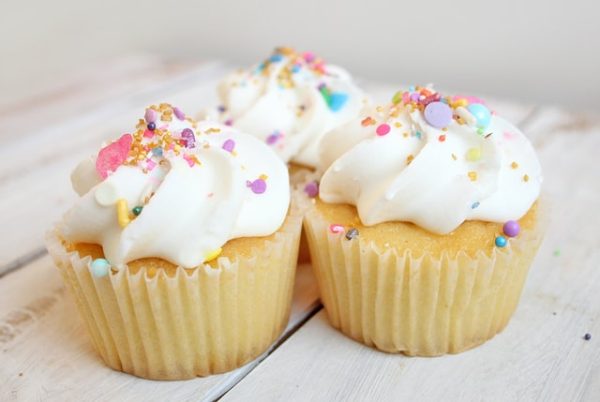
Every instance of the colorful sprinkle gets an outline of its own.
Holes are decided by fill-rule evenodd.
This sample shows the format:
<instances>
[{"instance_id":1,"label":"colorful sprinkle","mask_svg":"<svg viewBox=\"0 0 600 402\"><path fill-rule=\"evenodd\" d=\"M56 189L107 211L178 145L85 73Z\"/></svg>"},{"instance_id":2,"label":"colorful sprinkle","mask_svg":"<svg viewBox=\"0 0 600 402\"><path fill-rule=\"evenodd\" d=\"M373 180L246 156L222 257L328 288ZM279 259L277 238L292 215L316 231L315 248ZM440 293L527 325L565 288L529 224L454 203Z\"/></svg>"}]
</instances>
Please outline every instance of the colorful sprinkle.
<instances>
[{"instance_id":1,"label":"colorful sprinkle","mask_svg":"<svg viewBox=\"0 0 600 402\"><path fill-rule=\"evenodd\" d=\"M519 166L517 162L513 161L510 166L513 169L517 169Z\"/></svg>"},{"instance_id":2,"label":"colorful sprinkle","mask_svg":"<svg viewBox=\"0 0 600 402\"><path fill-rule=\"evenodd\" d=\"M257 194L261 194L265 192L266 190L267 184L265 180L261 178L259 178L253 181L247 181L247 186L251 189L253 193Z\"/></svg>"},{"instance_id":3,"label":"colorful sprinkle","mask_svg":"<svg viewBox=\"0 0 600 402\"><path fill-rule=\"evenodd\" d=\"M342 225L338 224L331 224L329 227L330 232L337 234L342 233L344 232L344 228Z\"/></svg>"},{"instance_id":4,"label":"colorful sprinkle","mask_svg":"<svg viewBox=\"0 0 600 402\"><path fill-rule=\"evenodd\" d=\"M554 249L553 256L557 257L561 255L561 253L560 249L556 249L555 251Z\"/></svg>"},{"instance_id":5,"label":"colorful sprinkle","mask_svg":"<svg viewBox=\"0 0 600 402\"><path fill-rule=\"evenodd\" d=\"M177 119L181 121L185 120L186 115L177 107L173 107L173 112L177 118Z\"/></svg>"},{"instance_id":6,"label":"colorful sprinkle","mask_svg":"<svg viewBox=\"0 0 600 402\"><path fill-rule=\"evenodd\" d=\"M376 122L375 120L370 117L366 117L361 121L361 125L364 127L366 127L370 125L374 125Z\"/></svg>"},{"instance_id":7,"label":"colorful sprinkle","mask_svg":"<svg viewBox=\"0 0 600 402\"><path fill-rule=\"evenodd\" d=\"M529 180L529 177L526 173L523 177L523 181L526 182L530 181Z\"/></svg>"},{"instance_id":8,"label":"colorful sprinkle","mask_svg":"<svg viewBox=\"0 0 600 402\"><path fill-rule=\"evenodd\" d=\"M156 125L155 122L151 122L147 124L147 127L149 131L154 131L156 129Z\"/></svg>"},{"instance_id":9,"label":"colorful sprinkle","mask_svg":"<svg viewBox=\"0 0 600 402\"><path fill-rule=\"evenodd\" d=\"M428 124L434 127L439 129L444 128L448 126L452 120L452 109L446 104L442 102L436 101L438 102L432 102L427 105L424 110L424 117Z\"/></svg>"},{"instance_id":10,"label":"colorful sprinkle","mask_svg":"<svg viewBox=\"0 0 600 402\"><path fill-rule=\"evenodd\" d=\"M136 216L139 216L141 213L143 209L143 206L137 206L132 209L132 213Z\"/></svg>"},{"instance_id":11,"label":"colorful sprinkle","mask_svg":"<svg viewBox=\"0 0 600 402\"><path fill-rule=\"evenodd\" d=\"M307 197L313 198L317 196L319 191L319 187L318 182L314 181L307 183L304 188L304 192L309 196Z\"/></svg>"},{"instance_id":12,"label":"colorful sprinkle","mask_svg":"<svg viewBox=\"0 0 600 402\"><path fill-rule=\"evenodd\" d=\"M90 265L91 271L94 277L103 277L107 275L110 269L110 264L106 259L102 258L97 258L99 259L94 259Z\"/></svg>"},{"instance_id":13,"label":"colorful sprinkle","mask_svg":"<svg viewBox=\"0 0 600 402\"><path fill-rule=\"evenodd\" d=\"M346 232L345 237L347 240L351 240L357 237L358 237L359 233L357 229L355 228L351 228Z\"/></svg>"},{"instance_id":14,"label":"colorful sprinkle","mask_svg":"<svg viewBox=\"0 0 600 402\"><path fill-rule=\"evenodd\" d=\"M442 135L444 134L440 135L439 134L438 141L440 142L444 142L446 139L446 135Z\"/></svg>"},{"instance_id":15,"label":"colorful sprinkle","mask_svg":"<svg viewBox=\"0 0 600 402\"><path fill-rule=\"evenodd\" d=\"M469 171L468 174L469 179L472 181L476 181L478 177L478 176L477 172L473 171Z\"/></svg>"},{"instance_id":16,"label":"colorful sprinkle","mask_svg":"<svg viewBox=\"0 0 600 402\"><path fill-rule=\"evenodd\" d=\"M233 121L232 119L228 119L224 121L224 125L228 126L232 126L233 125Z\"/></svg>"},{"instance_id":17,"label":"colorful sprinkle","mask_svg":"<svg viewBox=\"0 0 600 402\"><path fill-rule=\"evenodd\" d=\"M497 236L495 239L495 245L498 247L502 248L506 246L507 244L507 239L503 236Z\"/></svg>"},{"instance_id":18,"label":"colorful sprinkle","mask_svg":"<svg viewBox=\"0 0 600 402\"><path fill-rule=\"evenodd\" d=\"M269 145L274 145L282 136L283 138L283 134L278 131L274 131L273 133L269 135L266 139L266 143Z\"/></svg>"},{"instance_id":19,"label":"colorful sprinkle","mask_svg":"<svg viewBox=\"0 0 600 402\"><path fill-rule=\"evenodd\" d=\"M222 252L222 248L220 247L208 253L205 255L205 259L204 262L206 263L211 261L217 258Z\"/></svg>"},{"instance_id":20,"label":"colorful sprinkle","mask_svg":"<svg viewBox=\"0 0 600 402\"><path fill-rule=\"evenodd\" d=\"M98 154L96 161L96 169L99 175L102 179L106 179L110 172L113 172L126 161L134 138L129 134L125 134L116 141L101 149Z\"/></svg>"},{"instance_id":21,"label":"colorful sprinkle","mask_svg":"<svg viewBox=\"0 0 600 402\"><path fill-rule=\"evenodd\" d=\"M223 143L222 148L226 151L231 153L234 151L235 145L235 141L231 139L228 139Z\"/></svg>"},{"instance_id":22,"label":"colorful sprinkle","mask_svg":"<svg viewBox=\"0 0 600 402\"><path fill-rule=\"evenodd\" d=\"M508 220L503 226L503 232L506 236L511 237L516 237L520 232L520 226L518 222L513 220Z\"/></svg>"},{"instance_id":23,"label":"colorful sprinkle","mask_svg":"<svg viewBox=\"0 0 600 402\"><path fill-rule=\"evenodd\" d=\"M471 206L472 209L476 209L480 204L480 203L481 202L478 201L474 202Z\"/></svg>"},{"instance_id":24,"label":"colorful sprinkle","mask_svg":"<svg viewBox=\"0 0 600 402\"><path fill-rule=\"evenodd\" d=\"M488 127L491 121L491 113L487 107L480 103L473 103L467 106L468 111L474 116L476 120L476 124L480 129L484 129Z\"/></svg>"},{"instance_id":25,"label":"colorful sprinkle","mask_svg":"<svg viewBox=\"0 0 600 402\"><path fill-rule=\"evenodd\" d=\"M349 98L348 94L343 93L339 92L335 92L330 95L328 105L331 110L335 112L339 111L347 102Z\"/></svg>"},{"instance_id":26,"label":"colorful sprinkle","mask_svg":"<svg viewBox=\"0 0 600 402\"><path fill-rule=\"evenodd\" d=\"M161 157L163 156L163 149L160 147L156 147L152 149L152 153L154 156Z\"/></svg>"},{"instance_id":27,"label":"colorful sprinkle","mask_svg":"<svg viewBox=\"0 0 600 402\"><path fill-rule=\"evenodd\" d=\"M131 221L130 217L129 216L129 212L127 200L123 198L121 198L117 200L116 204L118 223L121 228L125 228Z\"/></svg>"},{"instance_id":28,"label":"colorful sprinkle","mask_svg":"<svg viewBox=\"0 0 600 402\"><path fill-rule=\"evenodd\" d=\"M402 101L403 97L403 91L397 91L392 98L392 103L394 104L398 104Z\"/></svg>"},{"instance_id":29,"label":"colorful sprinkle","mask_svg":"<svg viewBox=\"0 0 600 402\"><path fill-rule=\"evenodd\" d=\"M183 141L186 148L194 148L195 146L196 141L194 133L190 128L185 128L181 133L181 137Z\"/></svg>"},{"instance_id":30,"label":"colorful sprinkle","mask_svg":"<svg viewBox=\"0 0 600 402\"><path fill-rule=\"evenodd\" d=\"M590 333L586 333L583 337L583 338L585 341L589 341L592 337Z\"/></svg>"},{"instance_id":31,"label":"colorful sprinkle","mask_svg":"<svg viewBox=\"0 0 600 402\"><path fill-rule=\"evenodd\" d=\"M388 124L385 123L380 125L376 128L376 132L378 136L383 136L389 133L391 128L390 127Z\"/></svg>"},{"instance_id":32,"label":"colorful sprinkle","mask_svg":"<svg viewBox=\"0 0 600 402\"><path fill-rule=\"evenodd\" d=\"M150 108L147 108L144 116L146 123L152 123L156 121L156 117L157 117L156 111Z\"/></svg>"}]
</instances>

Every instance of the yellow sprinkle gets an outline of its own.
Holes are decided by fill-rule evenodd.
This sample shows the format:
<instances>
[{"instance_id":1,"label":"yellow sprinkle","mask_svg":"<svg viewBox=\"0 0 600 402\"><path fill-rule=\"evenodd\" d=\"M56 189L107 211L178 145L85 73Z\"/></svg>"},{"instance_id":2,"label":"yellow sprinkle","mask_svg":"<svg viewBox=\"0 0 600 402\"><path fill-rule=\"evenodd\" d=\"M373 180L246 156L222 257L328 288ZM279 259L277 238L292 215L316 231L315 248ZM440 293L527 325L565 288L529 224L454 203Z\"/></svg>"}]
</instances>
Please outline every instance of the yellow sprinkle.
<instances>
[{"instance_id":1,"label":"yellow sprinkle","mask_svg":"<svg viewBox=\"0 0 600 402\"><path fill-rule=\"evenodd\" d=\"M510 166L511 166L512 169L517 169L519 167L518 163L517 163L513 161Z\"/></svg>"},{"instance_id":2,"label":"yellow sprinkle","mask_svg":"<svg viewBox=\"0 0 600 402\"><path fill-rule=\"evenodd\" d=\"M475 147L469 149L466 154L466 159L471 162L473 162L478 161L481 157L481 150L479 147Z\"/></svg>"},{"instance_id":3,"label":"yellow sprinkle","mask_svg":"<svg viewBox=\"0 0 600 402\"><path fill-rule=\"evenodd\" d=\"M477 172L473 171L469 171L468 174L469 179L472 181L476 181L477 179Z\"/></svg>"},{"instance_id":4,"label":"yellow sprinkle","mask_svg":"<svg viewBox=\"0 0 600 402\"><path fill-rule=\"evenodd\" d=\"M130 223L129 211L127 201L126 199L122 198L118 199L116 204L117 210L117 212L118 222L121 227L124 228Z\"/></svg>"},{"instance_id":5,"label":"yellow sprinkle","mask_svg":"<svg viewBox=\"0 0 600 402\"><path fill-rule=\"evenodd\" d=\"M409 134L406 132L404 132L403 135L404 138L408 138Z\"/></svg>"},{"instance_id":6,"label":"yellow sprinkle","mask_svg":"<svg viewBox=\"0 0 600 402\"><path fill-rule=\"evenodd\" d=\"M397 129L398 128L402 127L402 124L399 122L395 122L394 125Z\"/></svg>"},{"instance_id":7,"label":"yellow sprinkle","mask_svg":"<svg viewBox=\"0 0 600 402\"><path fill-rule=\"evenodd\" d=\"M222 248L220 247L206 254L204 263L209 262L213 260L219 256L222 252Z\"/></svg>"},{"instance_id":8,"label":"yellow sprinkle","mask_svg":"<svg viewBox=\"0 0 600 402\"><path fill-rule=\"evenodd\" d=\"M529 180L529 177L526 173L523 177L523 181L526 182L530 181Z\"/></svg>"},{"instance_id":9,"label":"yellow sprinkle","mask_svg":"<svg viewBox=\"0 0 600 402\"><path fill-rule=\"evenodd\" d=\"M408 165L413 161L414 157L411 153L410 155L407 156L406 160L406 164Z\"/></svg>"},{"instance_id":10,"label":"yellow sprinkle","mask_svg":"<svg viewBox=\"0 0 600 402\"><path fill-rule=\"evenodd\" d=\"M267 180L268 178L268 176L264 174L260 175L259 178L263 180Z\"/></svg>"}]
</instances>

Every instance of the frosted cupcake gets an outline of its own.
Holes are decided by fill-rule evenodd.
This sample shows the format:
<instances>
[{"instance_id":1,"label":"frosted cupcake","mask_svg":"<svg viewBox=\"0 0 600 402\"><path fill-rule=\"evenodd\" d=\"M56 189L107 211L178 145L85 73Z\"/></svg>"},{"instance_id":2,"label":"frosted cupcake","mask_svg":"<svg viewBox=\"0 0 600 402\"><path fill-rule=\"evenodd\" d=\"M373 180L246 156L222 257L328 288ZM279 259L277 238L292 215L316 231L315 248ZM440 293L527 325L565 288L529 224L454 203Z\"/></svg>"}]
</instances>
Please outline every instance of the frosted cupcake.
<instances>
[{"instance_id":1,"label":"frosted cupcake","mask_svg":"<svg viewBox=\"0 0 600 402\"><path fill-rule=\"evenodd\" d=\"M322 299L332 325L354 339L384 351L426 356L460 352L485 342L505 327L516 307L531 263L542 237L542 218L538 204L542 175L540 164L530 143L516 127L490 111L482 100L461 96L445 97L430 88L414 87L395 95L391 104L366 110L361 117L326 135L321 145L321 167L324 172L315 206L305 217L305 227Z\"/></svg>"},{"instance_id":2,"label":"frosted cupcake","mask_svg":"<svg viewBox=\"0 0 600 402\"><path fill-rule=\"evenodd\" d=\"M212 117L255 136L275 150L285 162L291 162L294 167L301 166L314 169L318 162L318 146L323 134L347 122L356 117L367 100L365 95L353 82L349 74L339 67L325 63L322 59L309 52L300 54L289 48L277 48L267 60L246 70L240 70L225 78L218 88L221 105L217 110L208 111Z\"/></svg>"},{"instance_id":3,"label":"frosted cupcake","mask_svg":"<svg viewBox=\"0 0 600 402\"><path fill-rule=\"evenodd\" d=\"M114 369L151 379L183 379L231 370L263 353L285 328L289 315L302 218L289 210L290 193L287 167L270 148L253 137L221 124L207 121L196 122L168 104L148 107L133 134L126 134L101 149L97 155L82 161L72 174L73 187L80 196L61 222L47 237L48 248L76 300L96 349L107 365Z\"/></svg>"}]
</instances>

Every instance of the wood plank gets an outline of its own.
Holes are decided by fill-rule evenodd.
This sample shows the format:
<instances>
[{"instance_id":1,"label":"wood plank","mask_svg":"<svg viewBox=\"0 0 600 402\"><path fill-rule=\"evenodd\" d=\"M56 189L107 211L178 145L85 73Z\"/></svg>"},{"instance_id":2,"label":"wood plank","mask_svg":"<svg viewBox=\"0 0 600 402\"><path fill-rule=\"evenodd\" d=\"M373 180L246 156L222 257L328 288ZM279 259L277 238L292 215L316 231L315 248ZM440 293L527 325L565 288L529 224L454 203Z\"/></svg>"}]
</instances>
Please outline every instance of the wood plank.
<instances>
[{"instance_id":1,"label":"wood plank","mask_svg":"<svg viewBox=\"0 0 600 402\"><path fill-rule=\"evenodd\" d=\"M49 401L82 400L86 401L103 400L119 401L128 400L162 401L167 400L215 400L257 365L264 356L233 372L185 381L164 382L145 380L106 368L95 353L76 311L75 303L67 293L59 274L52 264L50 257L46 256L33 262L25 267L0 279L0 399L20 401L40 400ZM291 331L318 307L315 283L309 265L301 265L298 270L291 316L286 333Z\"/></svg>"},{"instance_id":2,"label":"wood plank","mask_svg":"<svg viewBox=\"0 0 600 402\"><path fill-rule=\"evenodd\" d=\"M600 400L600 241L598 234L600 219L597 209L600 204L600 159L594 155L600 147L600 117L587 117L583 125L581 117L550 109L537 112L530 126L545 172L544 196L551 204L553 211L545 241L531 270L521 302L509 325L503 332L482 346L461 354L434 358L413 358L379 352L346 338L329 325L324 311L315 316L226 395L222 400L238 400L250 394L257 400L552 400ZM582 338L587 332L593 336L588 342Z\"/></svg>"}]
</instances>

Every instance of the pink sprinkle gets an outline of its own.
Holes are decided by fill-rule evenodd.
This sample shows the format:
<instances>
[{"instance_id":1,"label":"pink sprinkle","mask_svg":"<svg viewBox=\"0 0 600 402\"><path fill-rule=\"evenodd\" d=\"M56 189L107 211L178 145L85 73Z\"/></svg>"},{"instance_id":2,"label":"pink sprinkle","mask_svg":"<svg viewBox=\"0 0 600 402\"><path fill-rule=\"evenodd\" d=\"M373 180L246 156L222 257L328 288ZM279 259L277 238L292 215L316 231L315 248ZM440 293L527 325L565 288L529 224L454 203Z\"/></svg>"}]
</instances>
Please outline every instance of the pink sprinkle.
<instances>
[{"instance_id":1,"label":"pink sprinkle","mask_svg":"<svg viewBox=\"0 0 600 402\"><path fill-rule=\"evenodd\" d=\"M266 143L269 145L273 145L279 140L282 135L279 131L274 131L273 133L269 135L266 139Z\"/></svg>"},{"instance_id":2,"label":"pink sprinkle","mask_svg":"<svg viewBox=\"0 0 600 402\"><path fill-rule=\"evenodd\" d=\"M153 131L146 129L144 132L144 137L150 138L154 136L154 135Z\"/></svg>"},{"instance_id":3,"label":"pink sprinkle","mask_svg":"<svg viewBox=\"0 0 600 402\"><path fill-rule=\"evenodd\" d=\"M266 190L266 185L267 187L266 181L260 178L250 182L252 181L247 181L247 186L256 194L261 194L265 192Z\"/></svg>"},{"instance_id":4,"label":"pink sprinkle","mask_svg":"<svg viewBox=\"0 0 600 402\"><path fill-rule=\"evenodd\" d=\"M233 121L232 119L228 119L224 121L224 124L228 126L232 126L233 125Z\"/></svg>"},{"instance_id":5,"label":"pink sprinkle","mask_svg":"<svg viewBox=\"0 0 600 402\"><path fill-rule=\"evenodd\" d=\"M478 103L484 105L485 105L485 101L479 98L474 96L469 96L457 95L452 97L452 100L455 101L463 99L467 101L470 104L474 103Z\"/></svg>"},{"instance_id":6,"label":"pink sprinkle","mask_svg":"<svg viewBox=\"0 0 600 402\"><path fill-rule=\"evenodd\" d=\"M153 109L149 108L145 110L145 116L144 116L147 123L155 122L156 120L156 113Z\"/></svg>"},{"instance_id":7,"label":"pink sprinkle","mask_svg":"<svg viewBox=\"0 0 600 402\"><path fill-rule=\"evenodd\" d=\"M342 233L344 232L344 228L342 225L338 224L332 224L329 226L329 230L333 233L337 234Z\"/></svg>"},{"instance_id":8,"label":"pink sprinkle","mask_svg":"<svg viewBox=\"0 0 600 402\"><path fill-rule=\"evenodd\" d=\"M147 159L146 162L147 169L151 171L152 170L155 168L156 164L153 160L149 159Z\"/></svg>"},{"instance_id":9,"label":"pink sprinkle","mask_svg":"<svg viewBox=\"0 0 600 402\"><path fill-rule=\"evenodd\" d=\"M178 107L173 107L173 112L178 119L182 121L184 120L186 116L185 115Z\"/></svg>"},{"instance_id":10,"label":"pink sprinkle","mask_svg":"<svg viewBox=\"0 0 600 402\"><path fill-rule=\"evenodd\" d=\"M404 92L403 95L402 100L404 104L405 104L409 103L410 99L410 96L408 92Z\"/></svg>"},{"instance_id":11,"label":"pink sprinkle","mask_svg":"<svg viewBox=\"0 0 600 402\"><path fill-rule=\"evenodd\" d=\"M102 179L104 179L108 176L109 172L113 172L126 161L133 139L133 137L129 134L125 134L116 141L101 149L98 154L96 161L96 168L97 172Z\"/></svg>"},{"instance_id":12,"label":"pink sprinkle","mask_svg":"<svg viewBox=\"0 0 600 402\"><path fill-rule=\"evenodd\" d=\"M318 187L318 182L314 181L311 182L306 184L304 188L304 192L311 198L317 197L319 188Z\"/></svg>"},{"instance_id":13,"label":"pink sprinkle","mask_svg":"<svg viewBox=\"0 0 600 402\"><path fill-rule=\"evenodd\" d=\"M211 192L207 194L207 197L210 198L214 196L214 192Z\"/></svg>"},{"instance_id":14,"label":"pink sprinkle","mask_svg":"<svg viewBox=\"0 0 600 402\"><path fill-rule=\"evenodd\" d=\"M315 56L313 52L307 51L303 53L303 57L306 62L308 63L312 62L315 58Z\"/></svg>"},{"instance_id":15,"label":"pink sprinkle","mask_svg":"<svg viewBox=\"0 0 600 402\"><path fill-rule=\"evenodd\" d=\"M379 125L376 130L377 135L382 136L383 136L389 133L391 128L390 127L388 124L384 123L380 125Z\"/></svg>"},{"instance_id":16,"label":"pink sprinkle","mask_svg":"<svg viewBox=\"0 0 600 402\"><path fill-rule=\"evenodd\" d=\"M231 153L234 150L235 146L235 141L231 139L227 139L223 144L222 147L224 150Z\"/></svg>"},{"instance_id":17,"label":"pink sprinkle","mask_svg":"<svg viewBox=\"0 0 600 402\"><path fill-rule=\"evenodd\" d=\"M187 162L190 167L193 167L195 165L195 161L191 157L187 155L183 155L183 157Z\"/></svg>"}]
</instances>

